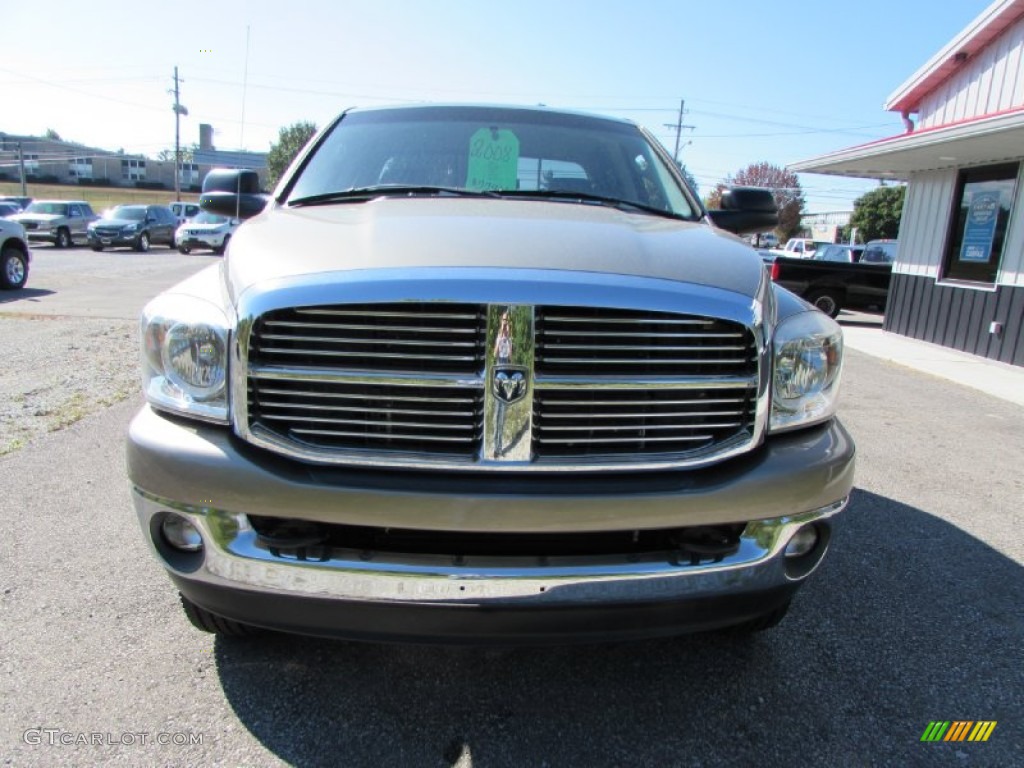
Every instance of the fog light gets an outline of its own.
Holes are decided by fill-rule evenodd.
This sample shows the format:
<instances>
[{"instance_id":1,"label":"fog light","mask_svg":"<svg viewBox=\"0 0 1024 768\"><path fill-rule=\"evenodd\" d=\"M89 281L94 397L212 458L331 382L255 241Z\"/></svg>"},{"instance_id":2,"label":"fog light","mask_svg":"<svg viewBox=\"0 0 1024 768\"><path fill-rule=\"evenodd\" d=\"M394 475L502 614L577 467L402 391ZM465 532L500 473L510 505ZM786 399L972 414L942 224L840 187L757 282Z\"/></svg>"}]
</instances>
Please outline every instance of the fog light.
<instances>
[{"instance_id":1,"label":"fog light","mask_svg":"<svg viewBox=\"0 0 1024 768\"><path fill-rule=\"evenodd\" d=\"M808 525L798 530L789 541L785 549L785 557L790 558L796 558L801 557L812 551L818 542L819 536L816 527L812 525Z\"/></svg>"},{"instance_id":2,"label":"fog light","mask_svg":"<svg viewBox=\"0 0 1024 768\"><path fill-rule=\"evenodd\" d=\"M203 544L202 538L197 528L185 518L175 515L167 515L161 523L161 532L166 542L176 549L187 552L197 552L202 548Z\"/></svg>"}]
</instances>

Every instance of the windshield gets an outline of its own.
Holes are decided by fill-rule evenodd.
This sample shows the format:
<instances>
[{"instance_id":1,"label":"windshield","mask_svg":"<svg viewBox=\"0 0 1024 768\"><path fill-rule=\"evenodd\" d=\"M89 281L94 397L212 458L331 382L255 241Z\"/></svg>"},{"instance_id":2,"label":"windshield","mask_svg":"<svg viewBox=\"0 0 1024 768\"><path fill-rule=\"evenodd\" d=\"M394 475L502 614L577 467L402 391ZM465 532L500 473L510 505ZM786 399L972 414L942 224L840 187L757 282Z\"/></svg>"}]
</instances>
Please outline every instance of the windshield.
<instances>
[{"instance_id":1,"label":"windshield","mask_svg":"<svg viewBox=\"0 0 1024 768\"><path fill-rule=\"evenodd\" d=\"M115 208L105 211L103 217L106 219L113 219L139 221L145 220L146 214L146 208L143 206L116 206Z\"/></svg>"},{"instance_id":2,"label":"windshield","mask_svg":"<svg viewBox=\"0 0 1024 768\"><path fill-rule=\"evenodd\" d=\"M27 213L49 214L53 215L66 216L68 211L68 205L63 203L39 202L34 202L26 210Z\"/></svg>"},{"instance_id":3,"label":"windshield","mask_svg":"<svg viewBox=\"0 0 1024 768\"><path fill-rule=\"evenodd\" d=\"M874 241L868 243L861 258L861 262L870 263L888 264L894 262L896 251L896 242L880 242Z\"/></svg>"},{"instance_id":4,"label":"windshield","mask_svg":"<svg viewBox=\"0 0 1024 768\"><path fill-rule=\"evenodd\" d=\"M433 189L484 194L500 197L503 193L571 198L575 195L621 202L685 218L696 215L671 171L643 133L632 124L594 117L523 109L470 107L419 107L354 112L343 117L309 160L288 193L288 202L349 191L415 187L421 195Z\"/></svg>"},{"instance_id":5,"label":"windshield","mask_svg":"<svg viewBox=\"0 0 1024 768\"><path fill-rule=\"evenodd\" d=\"M202 211L189 221L190 224L223 224L229 222L227 217L215 214L206 211Z\"/></svg>"}]
</instances>

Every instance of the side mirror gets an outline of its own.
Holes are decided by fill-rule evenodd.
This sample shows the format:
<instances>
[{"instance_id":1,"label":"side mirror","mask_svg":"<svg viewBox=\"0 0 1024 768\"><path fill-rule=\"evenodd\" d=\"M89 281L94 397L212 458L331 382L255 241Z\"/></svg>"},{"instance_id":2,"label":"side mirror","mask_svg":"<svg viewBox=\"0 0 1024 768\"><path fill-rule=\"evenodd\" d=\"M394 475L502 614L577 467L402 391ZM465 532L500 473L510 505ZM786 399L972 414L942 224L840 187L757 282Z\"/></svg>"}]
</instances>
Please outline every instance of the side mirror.
<instances>
[{"instance_id":1,"label":"side mirror","mask_svg":"<svg viewBox=\"0 0 1024 768\"><path fill-rule=\"evenodd\" d=\"M716 226L738 235L754 232L761 232L774 228L778 222L778 210L770 190L756 187L734 187L724 191L721 198L721 209L708 211L708 216Z\"/></svg>"},{"instance_id":2,"label":"side mirror","mask_svg":"<svg viewBox=\"0 0 1024 768\"><path fill-rule=\"evenodd\" d=\"M209 172L205 178L199 204L202 209L212 213L232 218L247 219L261 213L270 198L260 190L258 175L253 170L215 169Z\"/></svg>"}]
</instances>

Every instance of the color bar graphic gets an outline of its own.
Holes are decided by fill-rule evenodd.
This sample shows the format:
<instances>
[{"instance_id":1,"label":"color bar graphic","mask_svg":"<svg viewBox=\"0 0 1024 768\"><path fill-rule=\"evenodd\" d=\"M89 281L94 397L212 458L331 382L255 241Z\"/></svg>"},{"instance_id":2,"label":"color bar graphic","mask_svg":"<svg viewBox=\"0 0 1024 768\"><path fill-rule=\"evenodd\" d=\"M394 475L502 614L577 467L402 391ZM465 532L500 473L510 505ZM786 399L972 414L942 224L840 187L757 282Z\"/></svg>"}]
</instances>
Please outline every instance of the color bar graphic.
<instances>
[{"instance_id":1,"label":"color bar graphic","mask_svg":"<svg viewBox=\"0 0 1024 768\"><path fill-rule=\"evenodd\" d=\"M977 742L988 741L998 721L930 721L919 741L926 742L961 742L966 741Z\"/></svg>"}]
</instances>

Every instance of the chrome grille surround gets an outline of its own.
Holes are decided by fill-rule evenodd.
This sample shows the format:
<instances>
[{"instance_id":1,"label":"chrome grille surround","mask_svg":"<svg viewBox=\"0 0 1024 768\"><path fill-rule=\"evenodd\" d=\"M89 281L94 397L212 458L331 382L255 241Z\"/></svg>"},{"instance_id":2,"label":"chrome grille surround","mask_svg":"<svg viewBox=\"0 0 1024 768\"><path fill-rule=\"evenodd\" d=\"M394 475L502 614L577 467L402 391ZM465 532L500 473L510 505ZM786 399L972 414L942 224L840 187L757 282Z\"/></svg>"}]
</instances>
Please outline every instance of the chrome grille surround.
<instances>
[{"instance_id":1,"label":"chrome grille surround","mask_svg":"<svg viewBox=\"0 0 1024 768\"><path fill-rule=\"evenodd\" d=\"M769 365L766 332L774 312L769 285L763 282L755 299L700 285L637 277L547 270L438 268L330 273L276 281L249 289L238 299L238 325L231 349L232 413L236 433L250 443L304 462L368 467L547 472L659 469L705 466L748 451L761 442L767 418ZM416 347L402 332L375 345L385 370L358 362L345 346L360 329L339 328L341 345L326 344L319 356L266 351L258 346L269 325L259 321L296 315L337 319L349 303L368 318L368 305L378 305L378 319L393 311L422 316L460 314L475 306L479 320L472 341L472 365L437 369L428 353L419 368L402 363L402 352L389 359L388 345ZM639 320L650 350L624 340L601 322L602 344L576 344L573 329L551 336L551 318L567 314L578 318ZM519 372L521 400L503 403L494 376ZM519 329L510 357L500 357L497 344L502 316ZM652 324L684 331L652 331ZM378 403L360 414L360 403ZM288 339L266 339L276 345Z\"/></svg>"}]
</instances>

